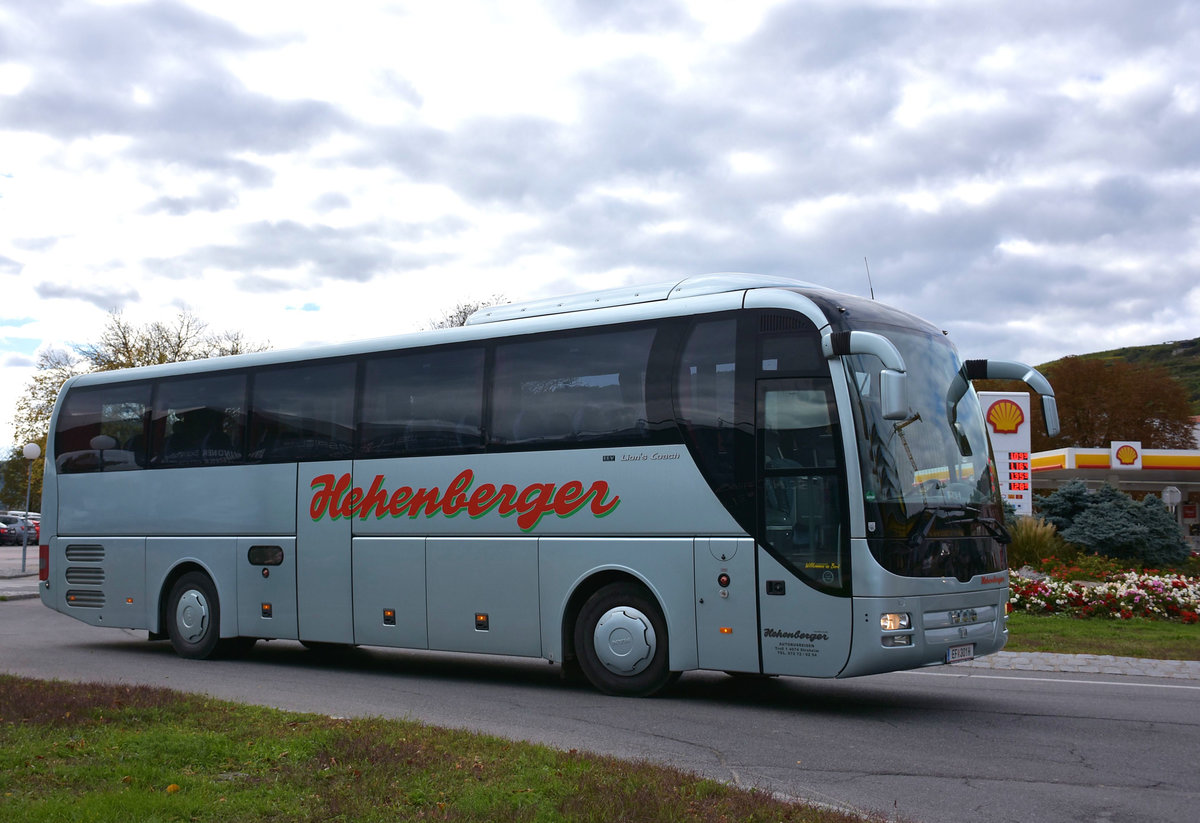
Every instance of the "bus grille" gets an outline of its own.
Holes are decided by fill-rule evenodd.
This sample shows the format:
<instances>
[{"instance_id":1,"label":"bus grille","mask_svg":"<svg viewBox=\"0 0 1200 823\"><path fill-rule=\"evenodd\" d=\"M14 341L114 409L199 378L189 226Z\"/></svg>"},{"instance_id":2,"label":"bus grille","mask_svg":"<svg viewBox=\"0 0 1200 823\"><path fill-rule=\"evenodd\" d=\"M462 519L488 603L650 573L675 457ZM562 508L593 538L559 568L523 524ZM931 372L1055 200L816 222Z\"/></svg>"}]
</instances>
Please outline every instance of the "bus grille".
<instances>
[{"instance_id":1,"label":"bus grille","mask_svg":"<svg viewBox=\"0 0 1200 823\"><path fill-rule=\"evenodd\" d=\"M794 331L802 329L802 321L799 316L790 314L762 314L760 321L760 332L767 333L775 332Z\"/></svg>"},{"instance_id":2,"label":"bus grille","mask_svg":"<svg viewBox=\"0 0 1200 823\"><path fill-rule=\"evenodd\" d=\"M105 550L102 545L94 544L71 544L66 547L65 554L67 560L73 562L103 562L105 555Z\"/></svg>"},{"instance_id":3,"label":"bus grille","mask_svg":"<svg viewBox=\"0 0 1200 823\"><path fill-rule=\"evenodd\" d=\"M67 582L74 585L93 586L97 586L102 585L105 581L105 572L103 568L95 567L73 567L66 568L65 577Z\"/></svg>"},{"instance_id":4,"label":"bus grille","mask_svg":"<svg viewBox=\"0 0 1200 823\"><path fill-rule=\"evenodd\" d=\"M105 603L105 597L103 592L94 590L72 589L66 592L66 601L69 606L80 608L102 608Z\"/></svg>"}]
</instances>

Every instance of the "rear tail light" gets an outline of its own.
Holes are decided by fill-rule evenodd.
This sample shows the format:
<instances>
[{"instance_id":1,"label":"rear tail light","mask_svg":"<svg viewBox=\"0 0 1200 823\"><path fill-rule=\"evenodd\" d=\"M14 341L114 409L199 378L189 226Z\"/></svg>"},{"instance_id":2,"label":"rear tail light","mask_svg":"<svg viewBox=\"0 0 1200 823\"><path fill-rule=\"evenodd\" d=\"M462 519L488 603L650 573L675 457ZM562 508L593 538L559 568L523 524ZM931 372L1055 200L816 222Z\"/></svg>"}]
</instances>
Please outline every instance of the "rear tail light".
<instances>
[{"instance_id":1,"label":"rear tail light","mask_svg":"<svg viewBox=\"0 0 1200 823\"><path fill-rule=\"evenodd\" d=\"M39 581L48 581L49 577L49 545L39 545Z\"/></svg>"}]
</instances>

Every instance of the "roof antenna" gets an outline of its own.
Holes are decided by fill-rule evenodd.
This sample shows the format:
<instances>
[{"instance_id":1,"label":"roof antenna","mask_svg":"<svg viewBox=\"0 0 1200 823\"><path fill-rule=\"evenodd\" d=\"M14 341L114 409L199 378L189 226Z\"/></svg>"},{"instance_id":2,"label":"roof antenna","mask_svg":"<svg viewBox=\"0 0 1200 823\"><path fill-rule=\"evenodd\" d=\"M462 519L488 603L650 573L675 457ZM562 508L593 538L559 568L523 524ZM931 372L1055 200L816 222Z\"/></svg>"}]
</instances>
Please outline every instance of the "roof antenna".
<instances>
[{"instance_id":1,"label":"roof antenna","mask_svg":"<svg viewBox=\"0 0 1200 823\"><path fill-rule=\"evenodd\" d=\"M875 297L869 269L869 265L867 261L867 257L864 255L864 264L866 267L871 299L875 301Z\"/></svg>"}]
</instances>

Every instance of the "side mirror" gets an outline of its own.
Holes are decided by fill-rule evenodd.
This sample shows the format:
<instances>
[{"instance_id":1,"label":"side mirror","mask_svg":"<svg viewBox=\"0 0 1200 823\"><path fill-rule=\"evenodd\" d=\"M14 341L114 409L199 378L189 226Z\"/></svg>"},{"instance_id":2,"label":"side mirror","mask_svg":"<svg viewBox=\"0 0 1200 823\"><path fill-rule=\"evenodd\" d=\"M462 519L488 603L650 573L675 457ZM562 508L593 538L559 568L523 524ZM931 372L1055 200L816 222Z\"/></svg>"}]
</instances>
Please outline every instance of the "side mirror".
<instances>
[{"instance_id":1,"label":"side mirror","mask_svg":"<svg viewBox=\"0 0 1200 823\"><path fill-rule=\"evenodd\" d=\"M1058 415L1056 400L1054 396L1044 394L1042 397L1042 406L1045 422L1047 435L1052 438L1057 436L1060 432L1060 423Z\"/></svg>"},{"instance_id":2,"label":"side mirror","mask_svg":"<svg viewBox=\"0 0 1200 823\"><path fill-rule=\"evenodd\" d=\"M961 423L955 421L952 425L952 430L960 452L963 457L970 457L973 453L969 440Z\"/></svg>"},{"instance_id":3,"label":"side mirror","mask_svg":"<svg viewBox=\"0 0 1200 823\"><path fill-rule=\"evenodd\" d=\"M947 410L951 423L956 420L958 403L967 391L970 381L978 379L1011 379L1023 381L1041 396L1047 436L1054 437L1060 433L1060 426L1054 392L1048 380L1033 367L1013 361L991 360L969 360L964 363L962 368L951 385L947 395Z\"/></svg>"},{"instance_id":4,"label":"side mirror","mask_svg":"<svg viewBox=\"0 0 1200 823\"><path fill-rule=\"evenodd\" d=\"M906 389L907 377L905 373L884 368L880 373L880 398L882 415L887 420L903 420L909 418L909 411L906 395Z\"/></svg>"},{"instance_id":5,"label":"side mirror","mask_svg":"<svg viewBox=\"0 0 1200 823\"><path fill-rule=\"evenodd\" d=\"M827 359L854 354L872 355L880 360L884 367L880 373L880 399L883 418L891 420L906 420L909 416L906 394L906 366L898 349L884 336L872 332L855 331L851 332L830 332L822 335L822 352Z\"/></svg>"}]
</instances>

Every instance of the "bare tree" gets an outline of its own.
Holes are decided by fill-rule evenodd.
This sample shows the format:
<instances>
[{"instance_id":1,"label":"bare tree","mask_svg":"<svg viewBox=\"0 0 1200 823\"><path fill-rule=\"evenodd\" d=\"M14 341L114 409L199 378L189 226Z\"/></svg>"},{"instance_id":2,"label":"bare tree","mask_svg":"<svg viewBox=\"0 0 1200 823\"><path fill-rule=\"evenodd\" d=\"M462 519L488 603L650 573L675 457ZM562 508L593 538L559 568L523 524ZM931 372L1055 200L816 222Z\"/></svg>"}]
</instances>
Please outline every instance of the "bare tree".
<instances>
[{"instance_id":1,"label":"bare tree","mask_svg":"<svg viewBox=\"0 0 1200 823\"><path fill-rule=\"evenodd\" d=\"M225 332L210 334L206 323L187 311L180 312L172 323L156 321L141 327L136 327L129 323L119 311L110 312L99 342L74 346L75 351L87 364L86 371L103 371L140 366L193 360L250 351L260 351L269 347L265 344L252 344L247 342L240 332Z\"/></svg>"},{"instance_id":2,"label":"bare tree","mask_svg":"<svg viewBox=\"0 0 1200 823\"><path fill-rule=\"evenodd\" d=\"M45 447L50 416L59 391L67 379L76 374L200 359L224 355L266 350L269 344L248 342L240 332L208 333L208 325L189 312L181 312L172 324L158 321L139 327L130 324L119 311L110 312L98 343L72 345L73 353L53 348L38 354L37 369L27 389L17 401L14 417L14 428L18 445L33 442Z\"/></svg>"},{"instance_id":3,"label":"bare tree","mask_svg":"<svg viewBox=\"0 0 1200 823\"><path fill-rule=\"evenodd\" d=\"M508 302L504 295L496 294L482 300L462 302L455 305L452 309L445 311L440 319L429 321L428 329L440 329L464 326L471 315L480 309L502 304Z\"/></svg>"}]
</instances>

